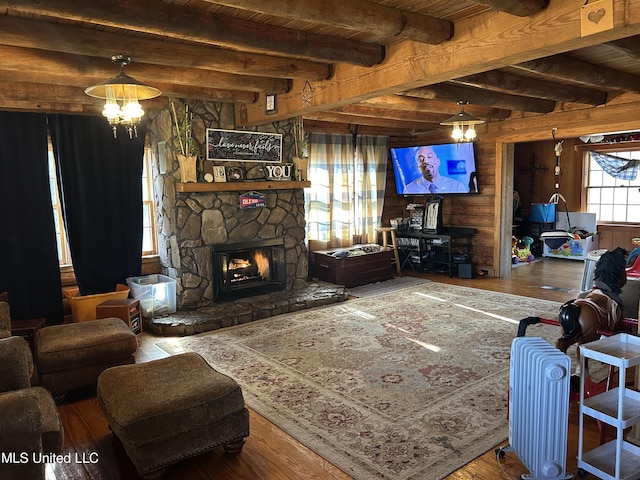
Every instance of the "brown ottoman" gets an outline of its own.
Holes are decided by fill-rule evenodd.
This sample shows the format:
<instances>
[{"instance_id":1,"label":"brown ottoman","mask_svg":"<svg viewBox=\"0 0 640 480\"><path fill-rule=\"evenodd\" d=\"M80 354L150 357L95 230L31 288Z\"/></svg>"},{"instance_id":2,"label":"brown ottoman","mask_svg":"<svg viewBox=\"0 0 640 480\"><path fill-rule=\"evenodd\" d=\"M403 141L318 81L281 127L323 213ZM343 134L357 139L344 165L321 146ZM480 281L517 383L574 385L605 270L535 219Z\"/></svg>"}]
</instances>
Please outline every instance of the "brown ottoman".
<instances>
[{"instance_id":1,"label":"brown ottoman","mask_svg":"<svg viewBox=\"0 0 640 480\"><path fill-rule=\"evenodd\" d=\"M214 370L201 356L195 353L186 353L148 362L105 369L98 379L97 397L99 403L112 430L122 443L125 450L141 476L159 476L166 466L222 445L227 453L236 453L240 452L249 433L249 418L240 386L231 378Z\"/></svg>"},{"instance_id":2,"label":"brown ottoman","mask_svg":"<svg viewBox=\"0 0 640 480\"><path fill-rule=\"evenodd\" d=\"M41 385L46 388L54 395L85 387L95 387L99 375L107 368L118 365L135 363L134 355L138 346L136 336L128 326L119 318L106 318L85 322L50 326L37 330L35 338L35 360Z\"/></svg>"}]
</instances>

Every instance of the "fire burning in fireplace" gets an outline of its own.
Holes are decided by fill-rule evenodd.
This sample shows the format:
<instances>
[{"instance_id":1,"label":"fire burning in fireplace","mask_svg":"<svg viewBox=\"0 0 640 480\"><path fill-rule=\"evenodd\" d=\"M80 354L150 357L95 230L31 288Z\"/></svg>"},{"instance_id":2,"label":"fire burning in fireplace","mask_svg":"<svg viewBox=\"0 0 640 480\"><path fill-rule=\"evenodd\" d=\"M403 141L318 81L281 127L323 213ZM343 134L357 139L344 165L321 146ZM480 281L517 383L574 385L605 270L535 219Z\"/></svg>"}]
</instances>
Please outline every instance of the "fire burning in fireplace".
<instances>
[{"instance_id":1,"label":"fire burning in fireplace","mask_svg":"<svg viewBox=\"0 0 640 480\"><path fill-rule=\"evenodd\" d=\"M281 239L273 240L250 242L238 244L213 245L213 282L215 297L220 295L239 296L247 296L270 291L284 289L286 285L286 265L284 244Z\"/></svg>"},{"instance_id":2,"label":"fire burning in fireplace","mask_svg":"<svg viewBox=\"0 0 640 480\"><path fill-rule=\"evenodd\" d=\"M249 281L264 281L265 279L269 279L270 273L269 259L264 254L261 250L254 250L252 258L245 258L231 257L228 268L231 270L231 282L234 283Z\"/></svg>"}]
</instances>

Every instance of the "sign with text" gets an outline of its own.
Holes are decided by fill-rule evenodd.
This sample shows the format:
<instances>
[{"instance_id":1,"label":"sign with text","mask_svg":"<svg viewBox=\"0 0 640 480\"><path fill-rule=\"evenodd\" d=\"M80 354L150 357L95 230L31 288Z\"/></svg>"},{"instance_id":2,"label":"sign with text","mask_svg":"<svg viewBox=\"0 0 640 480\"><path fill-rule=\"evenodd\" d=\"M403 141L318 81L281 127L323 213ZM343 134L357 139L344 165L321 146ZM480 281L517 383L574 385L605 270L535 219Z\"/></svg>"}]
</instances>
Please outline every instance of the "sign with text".
<instances>
[{"instance_id":1,"label":"sign with text","mask_svg":"<svg viewBox=\"0 0 640 480\"><path fill-rule=\"evenodd\" d=\"M261 162L281 162L282 158L282 135L262 132L242 131L214 129L207 129L207 160L218 161Z\"/></svg>"},{"instance_id":2,"label":"sign with text","mask_svg":"<svg viewBox=\"0 0 640 480\"><path fill-rule=\"evenodd\" d=\"M286 181L290 181L293 173L294 173L294 164L287 163L283 165L271 165L265 166L267 173L267 180Z\"/></svg>"},{"instance_id":3,"label":"sign with text","mask_svg":"<svg viewBox=\"0 0 640 480\"><path fill-rule=\"evenodd\" d=\"M240 195L240 208L242 209L255 208L266 207L266 194L258 192L247 192L247 193Z\"/></svg>"}]
</instances>

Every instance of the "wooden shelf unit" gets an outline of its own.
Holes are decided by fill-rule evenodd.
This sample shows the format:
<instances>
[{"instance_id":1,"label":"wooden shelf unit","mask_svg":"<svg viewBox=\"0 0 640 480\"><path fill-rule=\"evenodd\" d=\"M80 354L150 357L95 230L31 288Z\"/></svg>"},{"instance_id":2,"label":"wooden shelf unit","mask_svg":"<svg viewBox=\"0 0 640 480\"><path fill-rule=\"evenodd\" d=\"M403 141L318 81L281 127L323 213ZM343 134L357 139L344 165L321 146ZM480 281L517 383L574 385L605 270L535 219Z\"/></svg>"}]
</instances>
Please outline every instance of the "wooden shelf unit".
<instances>
[{"instance_id":1,"label":"wooden shelf unit","mask_svg":"<svg viewBox=\"0 0 640 480\"><path fill-rule=\"evenodd\" d=\"M287 189L308 188L312 185L310 181L261 181L249 182L246 181L242 182L215 182L209 183L205 182L177 183L177 192L187 193L200 192L213 192L236 191L259 190L280 190Z\"/></svg>"}]
</instances>

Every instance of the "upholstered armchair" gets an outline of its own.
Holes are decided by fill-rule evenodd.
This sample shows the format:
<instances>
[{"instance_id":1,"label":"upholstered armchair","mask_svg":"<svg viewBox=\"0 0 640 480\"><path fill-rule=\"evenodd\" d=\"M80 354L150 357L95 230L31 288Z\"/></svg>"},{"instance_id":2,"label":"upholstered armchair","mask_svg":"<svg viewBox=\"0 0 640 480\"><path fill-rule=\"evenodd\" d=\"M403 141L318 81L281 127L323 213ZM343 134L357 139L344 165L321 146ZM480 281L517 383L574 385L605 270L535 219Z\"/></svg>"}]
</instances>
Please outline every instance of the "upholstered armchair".
<instances>
[{"instance_id":1,"label":"upholstered armchair","mask_svg":"<svg viewBox=\"0 0 640 480\"><path fill-rule=\"evenodd\" d=\"M44 479L46 462L40 460L42 454L61 453L63 446L63 426L54 399L47 390L39 386L31 387L31 380L34 367L32 354L26 341L20 336L11 336L0 339L0 450L3 454L3 460L0 464L0 479Z\"/></svg>"}]
</instances>

